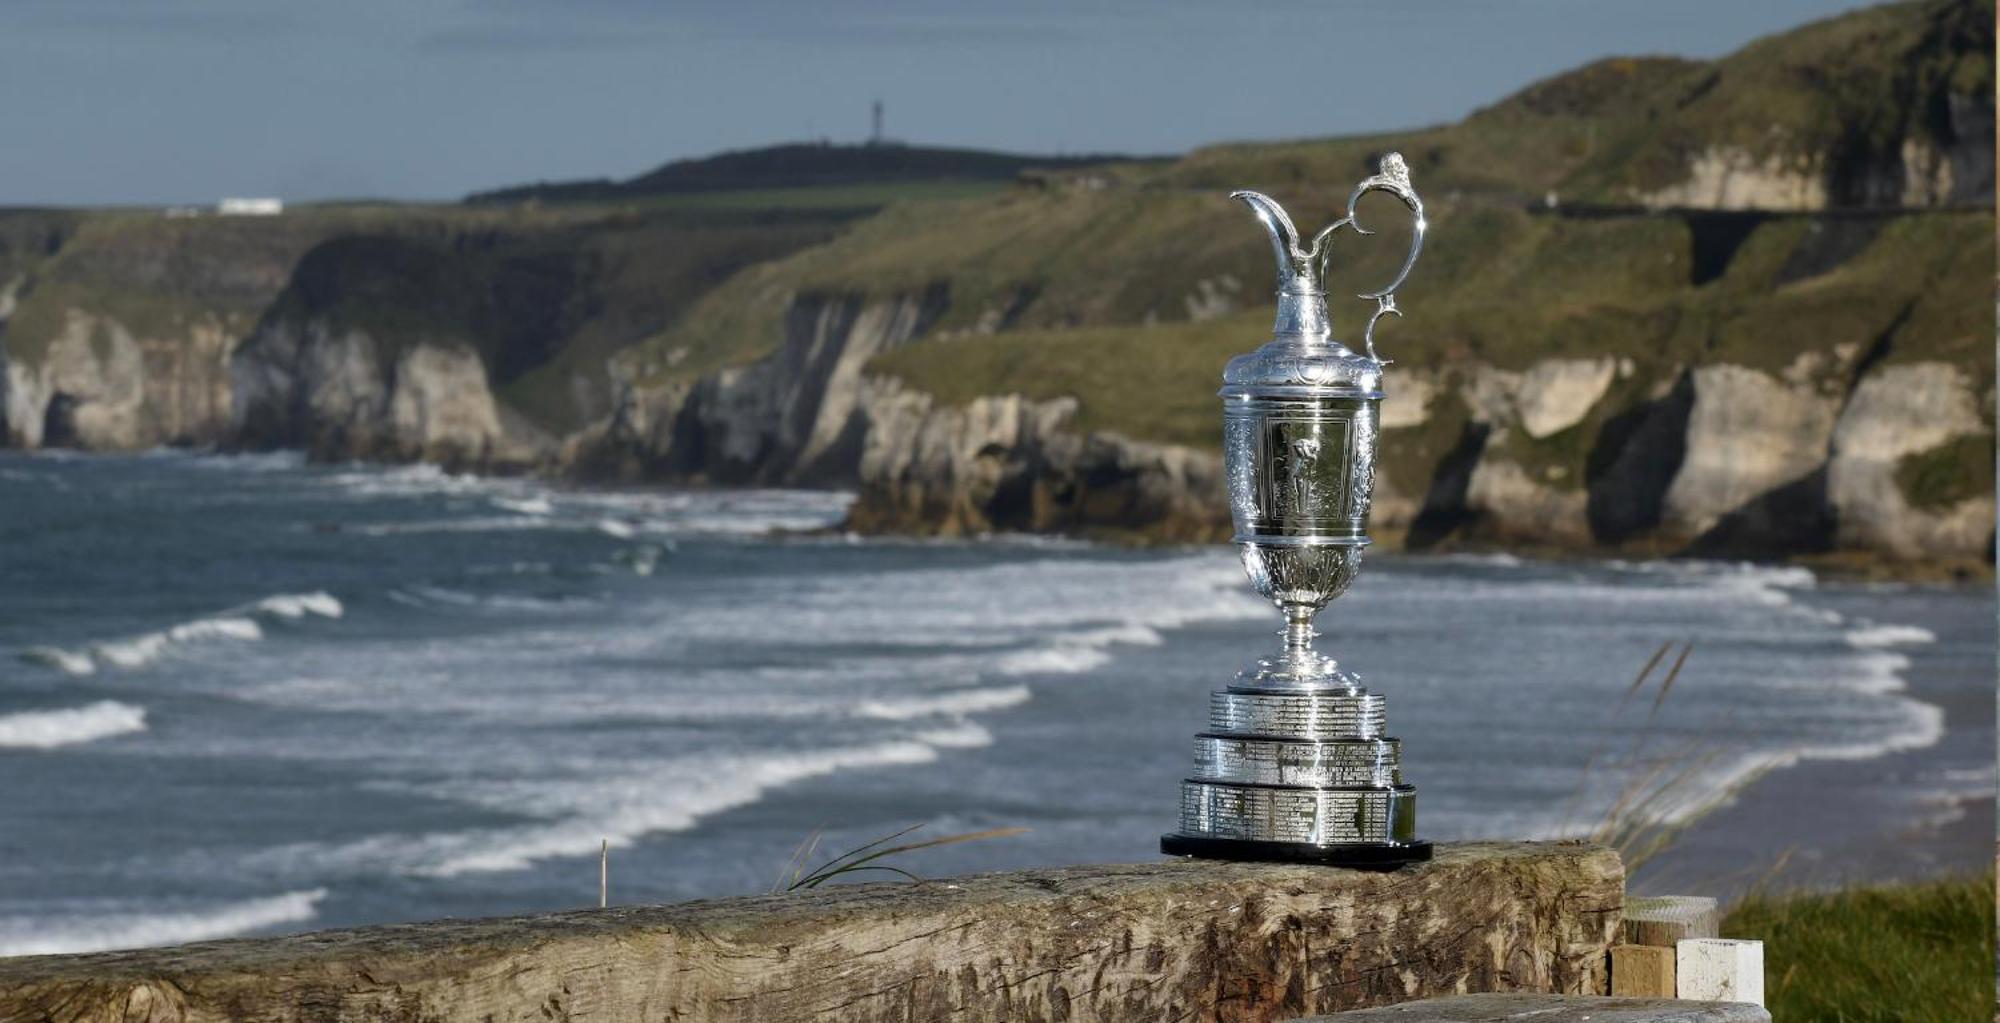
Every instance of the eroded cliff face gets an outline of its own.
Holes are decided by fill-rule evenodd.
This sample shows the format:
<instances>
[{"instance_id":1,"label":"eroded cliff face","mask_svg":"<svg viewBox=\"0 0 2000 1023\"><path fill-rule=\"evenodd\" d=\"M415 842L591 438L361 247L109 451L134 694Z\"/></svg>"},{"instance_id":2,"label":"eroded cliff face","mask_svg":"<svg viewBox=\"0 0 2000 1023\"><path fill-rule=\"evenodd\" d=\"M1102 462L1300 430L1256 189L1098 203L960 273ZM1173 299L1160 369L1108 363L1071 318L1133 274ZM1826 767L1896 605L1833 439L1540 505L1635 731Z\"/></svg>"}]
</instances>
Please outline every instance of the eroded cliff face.
<instances>
[{"instance_id":1,"label":"eroded cliff face","mask_svg":"<svg viewBox=\"0 0 2000 1023\"><path fill-rule=\"evenodd\" d=\"M666 478L718 483L850 484L858 479L861 450L871 424L863 369L870 359L923 335L949 299L944 290L934 289L872 301L853 295L810 293L783 297L782 340L776 351L763 359L691 379L644 380L623 366L613 410L604 423L570 440L564 458L576 474L591 478Z\"/></svg>"},{"instance_id":2,"label":"eroded cliff face","mask_svg":"<svg viewBox=\"0 0 2000 1023\"><path fill-rule=\"evenodd\" d=\"M1079 432L1071 427L1077 404L1073 399L1033 401L1014 395L982 397L963 407L942 407L928 394L909 390L892 378L868 380L862 407L868 423L859 468L859 493L849 524L863 531L961 535L1011 531L1105 534L1195 541L1225 538L1229 531L1220 458L1215 453L1133 440L1108 431Z\"/></svg>"},{"instance_id":3,"label":"eroded cliff face","mask_svg":"<svg viewBox=\"0 0 2000 1023\"><path fill-rule=\"evenodd\" d=\"M229 354L253 321L255 309L275 296L301 240L285 230L247 242L229 229L200 237L178 222L88 222L72 214L27 212L0 222L0 446L124 450L169 445L210 445L226 440L229 414Z\"/></svg>"},{"instance_id":4,"label":"eroded cliff face","mask_svg":"<svg viewBox=\"0 0 2000 1023\"><path fill-rule=\"evenodd\" d=\"M230 437L236 445L261 448L300 447L320 457L434 462L451 466L497 469L536 467L550 453L551 443L521 422L505 422L477 352L452 342L421 342L394 350L365 330L314 320L299 322L281 319L264 323L232 359Z\"/></svg>"},{"instance_id":5,"label":"eroded cliff face","mask_svg":"<svg viewBox=\"0 0 2000 1023\"><path fill-rule=\"evenodd\" d=\"M236 336L219 318L188 324L174 337L137 336L115 317L67 308L62 329L50 339L38 361L10 359L0 352L0 368L4 368L4 396L0 396L9 445L21 447L75 447L99 450L128 450L174 444L215 444L225 439L230 398L227 365Z\"/></svg>"},{"instance_id":6,"label":"eroded cliff face","mask_svg":"<svg viewBox=\"0 0 2000 1023\"><path fill-rule=\"evenodd\" d=\"M1580 478L1556 471L1509 441L1517 435L1534 436L1532 419L1504 385L1534 376L1456 367L1413 391L1458 385L1457 398L1468 408L1469 470L1455 488L1446 464L1414 516L1407 500L1378 503L1378 530L1413 547L1449 542L1507 541L1588 549L1746 556L1868 551L1899 559L1979 560L1988 556L1993 541L1995 506L1991 492L1980 490L1926 506L1913 499L1903 475L1910 459L1962 443L1992 455L1991 387L1948 363L1924 361L1872 368L1851 351L1804 353L1779 375L1732 363L1668 369L1623 407L1602 407L1607 391L1574 390L1562 417L1575 424L1600 424L1570 439L1588 447L1590 469ZM1404 412L1401 431L1384 431L1390 459L1399 436L1425 426Z\"/></svg>"},{"instance_id":7,"label":"eroded cliff face","mask_svg":"<svg viewBox=\"0 0 2000 1023\"><path fill-rule=\"evenodd\" d=\"M1910 498L1900 474L1911 458L1958 443L1990 444L1989 390L1959 367L1930 360L1879 365L1855 345L1802 353L1778 372L1735 364L1639 366L1624 357L1547 359L1518 370L1462 362L1428 370L1391 369L1372 530L1389 548L1520 543L1542 548L1740 556L1865 551L1905 560L1978 560L1992 544L1994 501L1982 492L1927 506ZM955 405L865 369L870 357L918 340L947 296L935 289L886 299L801 294L790 299L784 345L765 360L696 379L629 387L611 421L571 441L564 464L587 478L850 484L859 490L849 526L862 531L963 535L1010 530L1201 542L1226 538L1230 531L1218 452L1080 428L1076 400L995 393ZM1545 451L1579 444L1589 449L1588 469L1571 473ZM1453 447L1440 458L1424 455L1421 438L1444 432Z\"/></svg>"}]
</instances>

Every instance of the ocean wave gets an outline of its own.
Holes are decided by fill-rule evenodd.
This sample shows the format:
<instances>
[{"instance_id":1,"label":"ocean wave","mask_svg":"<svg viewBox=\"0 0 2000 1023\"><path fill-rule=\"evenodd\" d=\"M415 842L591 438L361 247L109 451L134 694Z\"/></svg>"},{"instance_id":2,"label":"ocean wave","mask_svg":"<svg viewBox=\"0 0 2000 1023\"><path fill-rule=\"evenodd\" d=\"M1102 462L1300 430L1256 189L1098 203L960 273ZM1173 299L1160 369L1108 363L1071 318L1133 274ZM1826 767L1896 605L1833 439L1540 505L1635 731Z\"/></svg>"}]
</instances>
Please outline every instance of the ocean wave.
<instances>
[{"instance_id":1,"label":"ocean wave","mask_svg":"<svg viewBox=\"0 0 2000 1023\"><path fill-rule=\"evenodd\" d=\"M200 619L180 624L160 632L148 633L122 640L100 642L90 647L91 655L97 662L128 669L139 668L157 661L170 646L215 640L254 641L262 639L263 631L254 619L233 616Z\"/></svg>"},{"instance_id":2,"label":"ocean wave","mask_svg":"<svg viewBox=\"0 0 2000 1023\"><path fill-rule=\"evenodd\" d=\"M145 731L145 709L111 700L103 700L80 707L22 712L0 715L0 748L47 749L89 742L118 735Z\"/></svg>"},{"instance_id":3,"label":"ocean wave","mask_svg":"<svg viewBox=\"0 0 2000 1023\"><path fill-rule=\"evenodd\" d=\"M878 698L864 701L853 708L852 714L857 717L893 721L905 721L938 716L961 716L1010 708L1029 702L1032 696L1027 686L1016 685L1003 687L967 689L932 695Z\"/></svg>"},{"instance_id":4,"label":"ocean wave","mask_svg":"<svg viewBox=\"0 0 2000 1023\"><path fill-rule=\"evenodd\" d=\"M223 641L254 642L265 636L258 617L296 620L309 616L340 618L345 608L338 599L322 590L308 593L273 595L212 616L196 619L156 631L118 639L95 642L80 651L39 645L21 654L25 661L49 665L73 676L91 675L103 666L132 670L151 665L175 647Z\"/></svg>"},{"instance_id":5,"label":"ocean wave","mask_svg":"<svg viewBox=\"0 0 2000 1023\"><path fill-rule=\"evenodd\" d=\"M509 532L566 528L564 523L547 517L511 515L449 519L439 519L343 526L341 531L363 536L376 537L452 533Z\"/></svg>"},{"instance_id":6,"label":"ocean wave","mask_svg":"<svg viewBox=\"0 0 2000 1023\"><path fill-rule=\"evenodd\" d=\"M252 611L267 612L286 619L298 619L311 615L328 618L340 618L344 613L344 606L338 599L323 591L316 591L311 593L282 595L265 598L248 606Z\"/></svg>"},{"instance_id":7,"label":"ocean wave","mask_svg":"<svg viewBox=\"0 0 2000 1023\"><path fill-rule=\"evenodd\" d=\"M497 496L490 499L495 507L520 514L535 516L547 516L554 513L554 506L546 497L536 496L525 498L514 498Z\"/></svg>"},{"instance_id":8,"label":"ocean wave","mask_svg":"<svg viewBox=\"0 0 2000 1023\"><path fill-rule=\"evenodd\" d=\"M994 665L993 670L1002 675L1013 676L1056 674L1081 674L1111 663L1114 656L1100 645L1075 644L1032 648L1005 655Z\"/></svg>"},{"instance_id":9,"label":"ocean wave","mask_svg":"<svg viewBox=\"0 0 2000 1023\"><path fill-rule=\"evenodd\" d=\"M505 611L561 611L597 605L598 601L588 597L577 595L546 597L501 593L481 594L445 587L425 585L414 585L390 590L387 595L392 600L411 607L438 606Z\"/></svg>"},{"instance_id":10,"label":"ocean wave","mask_svg":"<svg viewBox=\"0 0 2000 1023\"><path fill-rule=\"evenodd\" d=\"M1661 800L1650 817L1669 825L1687 822L1733 801L1744 788L1771 771L1792 767L1806 761L1864 761L1933 746L1943 738L1946 727L1944 709L1914 700L1905 700L1900 704L1902 723L1876 739L1843 743L1802 744L1773 750L1740 754L1717 768L1702 772L1697 783L1689 785L1680 797Z\"/></svg>"},{"instance_id":11,"label":"ocean wave","mask_svg":"<svg viewBox=\"0 0 2000 1023\"><path fill-rule=\"evenodd\" d=\"M934 763L944 749L962 749L991 743L990 733L975 724L965 723L868 744L804 752L747 753L671 761L585 778L463 782L421 787L416 792L543 819L519 826L414 835L381 835L332 846L287 846L254 855L252 861L353 872L392 870L412 876L439 877L518 870L547 859L593 854L602 840L615 848L626 847L644 835L688 830L707 817L756 802L772 789L843 771Z\"/></svg>"},{"instance_id":12,"label":"ocean wave","mask_svg":"<svg viewBox=\"0 0 2000 1023\"><path fill-rule=\"evenodd\" d=\"M1937 635L1930 630L1919 626L1890 624L1886 625L1870 625L1846 632L1845 639L1849 645L1859 648L1874 648L1901 645L1912 645L1936 643Z\"/></svg>"},{"instance_id":13,"label":"ocean wave","mask_svg":"<svg viewBox=\"0 0 2000 1023\"><path fill-rule=\"evenodd\" d=\"M86 653L71 651L49 646L37 646L26 649L21 655L24 662L47 665L74 676L85 676L96 672L96 662Z\"/></svg>"},{"instance_id":14,"label":"ocean wave","mask_svg":"<svg viewBox=\"0 0 2000 1023\"><path fill-rule=\"evenodd\" d=\"M287 471L303 468L307 463L306 455L303 451L291 450L251 453L222 453L207 451L190 453L174 449L155 449L145 453L150 457L175 457L191 467L217 471L259 473Z\"/></svg>"},{"instance_id":15,"label":"ocean wave","mask_svg":"<svg viewBox=\"0 0 2000 1023\"><path fill-rule=\"evenodd\" d=\"M423 522L383 523L349 528L363 535L540 528L596 529L621 540L641 534L761 535L777 531L807 531L831 527L843 520L855 496L851 492L765 489L671 490L667 489L625 490L558 489L529 480L447 472L435 466L422 464L390 468L354 467L317 478L347 497L361 499L483 496L489 506L512 514L504 518L457 518Z\"/></svg>"},{"instance_id":16,"label":"ocean wave","mask_svg":"<svg viewBox=\"0 0 2000 1023\"><path fill-rule=\"evenodd\" d=\"M207 908L165 912L116 912L96 914L65 909L37 918L0 918L0 956L82 953L170 945L229 937L283 925L304 923L317 917L317 904L328 895L323 887L219 904Z\"/></svg>"}]
</instances>

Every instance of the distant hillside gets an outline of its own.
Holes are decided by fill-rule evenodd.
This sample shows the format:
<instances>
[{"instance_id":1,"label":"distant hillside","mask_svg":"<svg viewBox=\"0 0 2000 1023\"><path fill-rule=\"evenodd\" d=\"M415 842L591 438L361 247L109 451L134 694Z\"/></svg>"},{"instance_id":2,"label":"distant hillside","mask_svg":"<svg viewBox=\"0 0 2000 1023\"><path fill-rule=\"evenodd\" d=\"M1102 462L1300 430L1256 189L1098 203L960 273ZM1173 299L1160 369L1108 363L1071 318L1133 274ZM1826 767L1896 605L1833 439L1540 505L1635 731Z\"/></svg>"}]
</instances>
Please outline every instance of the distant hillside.
<instances>
[{"instance_id":1,"label":"distant hillside","mask_svg":"<svg viewBox=\"0 0 2000 1023\"><path fill-rule=\"evenodd\" d=\"M1352 179L1383 148L1397 147L1409 158L1412 174L1435 194L1454 192L1537 202L1553 191L1561 202L1665 208L1796 210L1993 204L1995 15L1991 5L1963 0L1923 0L1863 9L1762 39L1716 61L1614 56L1537 83L1450 126L1374 136L1206 147L1162 171L1162 182L1210 189L1311 187Z\"/></svg>"},{"instance_id":2,"label":"distant hillside","mask_svg":"<svg viewBox=\"0 0 2000 1023\"><path fill-rule=\"evenodd\" d=\"M1176 161L1099 161L901 147L786 146L672 164L636 179L506 189L454 207L325 209L268 218L165 218L145 212L0 214L0 413L8 445L128 448L175 442L309 447L318 457L408 459L599 478L856 487L853 528L917 532L1048 531L1203 541L1228 537L1215 388L1224 361L1268 336L1272 271L1269 242L1229 189L1276 194L1306 227L1325 223L1389 149L1405 154L1433 228L1396 320L1382 324L1389 370L1371 529L1386 548L1492 544L1597 553L1884 558L1968 567L1990 561L1993 541L1994 12L1979 0L1925 0L1862 10L1762 40L1718 61L1615 57L1548 78L1450 125L1380 135L1211 146ZM1382 235L1333 241L1334 326L1350 341L1365 305L1348 297L1393 271L1404 227L1387 199L1360 212Z\"/></svg>"},{"instance_id":3,"label":"distant hillside","mask_svg":"<svg viewBox=\"0 0 2000 1023\"><path fill-rule=\"evenodd\" d=\"M468 203L599 201L717 192L762 191L923 182L1006 182L1031 169L1057 170L1110 162L1130 162L1135 158L1113 155L1043 156L975 150L887 144L865 145L787 144L672 162L623 182L606 179L545 183L507 188L471 195Z\"/></svg>"}]
</instances>

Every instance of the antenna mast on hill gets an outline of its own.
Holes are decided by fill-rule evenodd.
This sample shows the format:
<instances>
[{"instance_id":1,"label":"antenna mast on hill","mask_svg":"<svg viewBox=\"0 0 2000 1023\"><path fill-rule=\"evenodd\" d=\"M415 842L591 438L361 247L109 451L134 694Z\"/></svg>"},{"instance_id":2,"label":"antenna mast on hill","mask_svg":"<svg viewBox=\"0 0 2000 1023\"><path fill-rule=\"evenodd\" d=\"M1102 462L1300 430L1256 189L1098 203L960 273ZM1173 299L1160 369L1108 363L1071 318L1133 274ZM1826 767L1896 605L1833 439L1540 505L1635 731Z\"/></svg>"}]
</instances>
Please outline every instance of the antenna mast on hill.
<instances>
[{"instance_id":1,"label":"antenna mast on hill","mask_svg":"<svg viewBox=\"0 0 2000 1023\"><path fill-rule=\"evenodd\" d=\"M872 103L872 129L868 145L877 146L882 144L884 140L883 128L884 104L879 98Z\"/></svg>"}]
</instances>

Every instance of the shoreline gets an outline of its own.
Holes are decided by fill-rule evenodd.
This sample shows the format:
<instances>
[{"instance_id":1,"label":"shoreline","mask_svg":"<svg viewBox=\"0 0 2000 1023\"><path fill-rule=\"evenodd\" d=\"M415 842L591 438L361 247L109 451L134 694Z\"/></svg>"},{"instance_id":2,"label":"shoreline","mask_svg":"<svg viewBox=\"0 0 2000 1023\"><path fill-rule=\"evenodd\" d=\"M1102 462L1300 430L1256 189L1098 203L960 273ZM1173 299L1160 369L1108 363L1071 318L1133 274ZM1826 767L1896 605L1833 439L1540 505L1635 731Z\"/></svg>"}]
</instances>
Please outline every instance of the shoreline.
<instances>
[{"instance_id":1,"label":"shoreline","mask_svg":"<svg viewBox=\"0 0 2000 1023\"><path fill-rule=\"evenodd\" d=\"M1995 700L1991 680L1994 623L1990 616L1967 616L1952 630L1939 630L1935 642L1889 648L1910 662L1900 672L1903 696L1938 709L1944 729L1936 742L1863 759L1807 759L1755 776L1697 819L1658 857L1631 870L1632 889L1647 894L1690 893L1718 896L1726 904L1749 894L1836 889L1964 876L1990 869L1995 830L1994 743ZM1870 587L1853 580L1828 580L1834 586L1802 601L1818 607L1843 606L1852 620L1854 605L1866 605ZM1964 586L1915 583L1907 587L1944 593Z\"/></svg>"},{"instance_id":2,"label":"shoreline","mask_svg":"<svg viewBox=\"0 0 2000 1023\"><path fill-rule=\"evenodd\" d=\"M1383 528L1374 549L1378 553L1419 557L1504 555L1545 562L1693 561L1807 568L1823 581L1963 585L1991 583L2000 578L1994 560L1950 557L1905 558L1862 547L1796 554L1756 551L1697 553L1680 546L1651 542L1634 546L1585 546L1528 540L1504 542L1448 539L1435 546L1412 550L1401 543L1406 528ZM0 448L0 454L36 458L183 456L255 459L295 455L303 467L392 469L427 465L448 476L523 482L571 492L680 491L704 493L762 490L859 493L859 486L749 485L694 479L623 479L516 464L469 465L423 460L328 459L306 449L168 445L128 451L63 448ZM940 539L970 541L1009 536L1090 543L1139 550L1228 544L1226 523L1192 532L1145 524L1126 527L1096 525L1074 530L1019 531L967 534L945 530L943 522L897 522L905 528L857 528L852 506L838 523L814 529L774 530L774 535L857 535L870 538Z\"/></svg>"}]
</instances>

